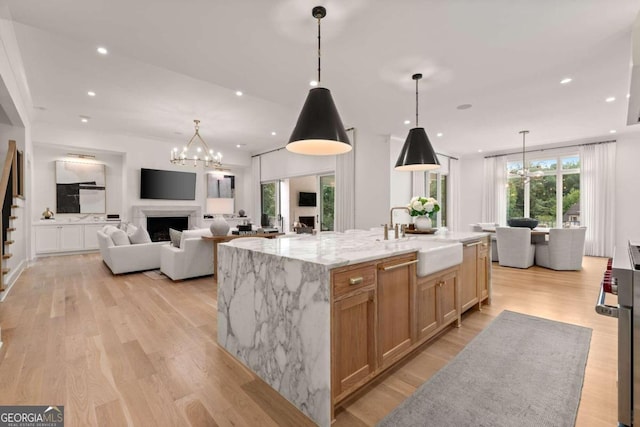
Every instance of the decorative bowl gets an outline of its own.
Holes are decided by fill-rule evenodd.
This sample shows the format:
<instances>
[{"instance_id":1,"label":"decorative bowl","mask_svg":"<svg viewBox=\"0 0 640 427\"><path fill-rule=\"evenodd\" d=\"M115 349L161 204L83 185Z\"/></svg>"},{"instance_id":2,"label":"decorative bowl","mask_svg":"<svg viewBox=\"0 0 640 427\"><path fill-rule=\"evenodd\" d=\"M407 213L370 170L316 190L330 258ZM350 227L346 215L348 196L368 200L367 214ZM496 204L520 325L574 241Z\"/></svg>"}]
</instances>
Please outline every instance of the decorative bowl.
<instances>
[{"instance_id":1,"label":"decorative bowl","mask_svg":"<svg viewBox=\"0 0 640 427\"><path fill-rule=\"evenodd\" d=\"M524 227L528 228L533 229L537 226L539 222L537 219L527 218L512 218L507 221L507 222L510 227Z\"/></svg>"}]
</instances>

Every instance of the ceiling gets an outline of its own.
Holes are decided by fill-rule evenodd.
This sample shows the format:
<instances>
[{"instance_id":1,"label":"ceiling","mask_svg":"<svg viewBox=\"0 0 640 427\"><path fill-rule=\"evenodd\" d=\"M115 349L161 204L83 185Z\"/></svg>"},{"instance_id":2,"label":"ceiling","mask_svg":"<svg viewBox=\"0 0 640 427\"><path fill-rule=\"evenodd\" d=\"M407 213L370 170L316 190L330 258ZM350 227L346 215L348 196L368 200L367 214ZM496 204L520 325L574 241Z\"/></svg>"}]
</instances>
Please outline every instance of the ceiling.
<instances>
[{"instance_id":1,"label":"ceiling","mask_svg":"<svg viewBox=\"0 0 640 427\"><path fill-rule=\"evenodd\" d=\"M193 133L193 119L201 119L201 135L212 146L224 153L234 149L255 152L286 144L316 71L316 23L310 11L317 3L327 6L327 17L322 20L322 83L331 90L345 126L404 138L415 120L415 87L410 75L420 71L424 76L420 83L420 120L438 152L462 154L519 148L521 129L529 129L528 146L588 138L610 138L610 129L620 134L639 131L638 125L626 127L631 57L631 30L640 6L640 0L483 0L386 1L382 0L319 1L291 0L217 2L209 0L137 0L51 1L23 0L8 2L33 101L35 122L157 139L168 144L183 144ZM96 47L105 45L110 54L97 55ZM574 79L567 85L559 84L565 76ZM470 109L458 110L460 104L473 104ZM80 116L90 117L88 123L80 123ZM615 102L604 102L613 95Z\"/></svg>"}]
</instances>

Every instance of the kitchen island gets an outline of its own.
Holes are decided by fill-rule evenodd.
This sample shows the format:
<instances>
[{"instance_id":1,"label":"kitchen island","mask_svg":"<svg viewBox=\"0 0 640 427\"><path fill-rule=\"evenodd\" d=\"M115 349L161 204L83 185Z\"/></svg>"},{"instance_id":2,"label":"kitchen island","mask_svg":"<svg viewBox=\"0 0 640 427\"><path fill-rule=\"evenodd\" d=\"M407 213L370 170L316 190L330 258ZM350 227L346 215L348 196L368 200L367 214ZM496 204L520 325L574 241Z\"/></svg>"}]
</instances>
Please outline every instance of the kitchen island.
<instances>
[{"instance_id":1,"label":"kitchen island","mask_svg":"<svg viewBox=\"0 0 640 427\"><path fill-rule=\"evenodd\" d=\"M487 233L456 233L382 240L382 232L358 232L298 236L271 240L246 238L219 245L218 290L218 340L219 344L319 425L330 426L334 409L348 396L454 322L459 323L461 312L490 298Z\"/></svg>"}]
</instances>

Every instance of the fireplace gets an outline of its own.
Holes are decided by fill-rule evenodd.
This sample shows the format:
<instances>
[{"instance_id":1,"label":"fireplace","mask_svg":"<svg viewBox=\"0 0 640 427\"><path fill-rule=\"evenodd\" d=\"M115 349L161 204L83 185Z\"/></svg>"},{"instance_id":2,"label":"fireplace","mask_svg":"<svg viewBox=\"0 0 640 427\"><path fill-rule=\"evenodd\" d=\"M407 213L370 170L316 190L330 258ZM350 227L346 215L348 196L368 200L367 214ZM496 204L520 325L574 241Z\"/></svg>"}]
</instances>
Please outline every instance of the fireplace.
<instances>
[{"instance_id":1,"label":"fireplace","mask_svg":"<svg viewBox=\"0 0 640 427\"><path fill-rule=\"evenodd\" d=\"M169 230L170 228L181 231L188 229L189 216L171 217L157 217L147 216L147 230L153 242L164 241L170 241Z\"/></svg>"},{"instance_id":2,"label":"fireplace","mask_svg":"<svg viewBox=\"0 0 640 427\"><path fill-rule=\"evenodd\" d=\"M299 216L299 221L300 223L305 225L306 227L315 228L315 216Z\"/></svg>"}]
</instances>

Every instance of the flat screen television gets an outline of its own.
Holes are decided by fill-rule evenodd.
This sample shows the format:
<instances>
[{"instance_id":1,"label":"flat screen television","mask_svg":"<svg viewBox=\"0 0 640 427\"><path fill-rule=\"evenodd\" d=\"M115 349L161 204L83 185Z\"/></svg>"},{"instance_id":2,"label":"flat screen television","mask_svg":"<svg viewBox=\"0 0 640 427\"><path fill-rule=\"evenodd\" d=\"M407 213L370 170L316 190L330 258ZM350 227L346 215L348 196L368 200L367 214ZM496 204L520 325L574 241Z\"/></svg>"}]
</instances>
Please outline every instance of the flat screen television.
<instances>
[{"instance_id":1,"label":"flat screen television","mask_svg":"<svg viewBox=\"0 0 640 427\"><path fill-rule=\"evenodd\" d=\"M316 197L316 193L314 192L299 192L299 197L298 206L303 207L316 207L317 205Z\"/></svg>"},{"instance_id":2,"label":"flat screen television","mask_svg":"<svg viewBox=\"0 0 640 427\"><path fill-rule=\"evenodd\" d=\"M196 177L196 173L149 169L142 168L140 178L140 199L147 199L184 200L195 200Z\"/></svg>"}]
</instances>

